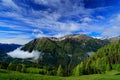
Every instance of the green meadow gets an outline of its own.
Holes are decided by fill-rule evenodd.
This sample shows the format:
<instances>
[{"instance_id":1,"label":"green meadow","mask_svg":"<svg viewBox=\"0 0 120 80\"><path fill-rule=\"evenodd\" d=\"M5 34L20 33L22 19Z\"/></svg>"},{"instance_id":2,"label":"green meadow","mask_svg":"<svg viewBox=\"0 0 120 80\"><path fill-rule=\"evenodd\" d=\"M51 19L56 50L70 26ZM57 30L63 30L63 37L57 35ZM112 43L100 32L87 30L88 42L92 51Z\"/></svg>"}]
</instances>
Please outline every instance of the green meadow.
<instances>
[{"instance_id":1,"label":"green meadow","mask_svg":"<svg viewBox=\"0 0 120 80\"><path fill-rule=\"evenodd\" d=\"M113 70L113 71L106 72L105 74L97 74L89 75L75 76L65 77L53 76L43 75L32 73L22 73L14 71L11 71L0 69L0 80L120 80L120 72L116 71Z\"/></svg>"}]
</instances>

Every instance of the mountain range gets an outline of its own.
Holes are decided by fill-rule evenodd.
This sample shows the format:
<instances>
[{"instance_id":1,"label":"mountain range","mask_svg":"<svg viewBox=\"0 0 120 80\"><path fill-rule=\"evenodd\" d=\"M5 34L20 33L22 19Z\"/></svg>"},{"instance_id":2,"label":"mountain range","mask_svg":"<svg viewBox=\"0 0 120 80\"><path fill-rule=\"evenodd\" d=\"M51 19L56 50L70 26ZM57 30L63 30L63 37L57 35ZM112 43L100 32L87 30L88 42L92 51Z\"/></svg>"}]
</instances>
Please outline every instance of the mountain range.
<instances>
[{"instance_id":1,"label":"mountain range","mask_svg":"<svg viewBox=\"0 0 120 80\"><path fill-rule=\"evenodd\" d=\"M38 63L44 66L46 65L47 66L57 66L61 64L63 67L63 68L67 69L69 66L69 70L70 69L74 67L79 63L82 61L86 60L89 56L95 52L100 48L108 44L109 42L105 40L101 40L96 38L94 38L81 34L75 34L73 35L67 35L63 37L59 38L51 37L44 37L35 39L24 45L21 49L21 50L29 52L37 51L40 52L39 58L37 60Z\"/></svg>"},{"instance_id":2,"label":"mountain range","mask_svg":"<svg viewBox=\"0 0 120 80\"><path fill-rule=\"evenodd\" d=\"M79 63L84 62L85 65L83 66L86 66L84 71L86 71L82 73L88 74L92 74L89 72L95 73L99 72L100 70L95 69L97 72L92 72L93 68L89 65L97 63L95 62L99 60L101 61L99 62L103 62L98 58L101 56L106 54L107 56L107 53L104 54L105 51L106 53L106 48L104 51L103 49L107 47L106 46L111 43L111 45L112 45L109 50L108 48L107 51L112 51L112 47L114 48L117 48L115 47L114 46L115 42L119 42L119 37L110 38L106 39L99 39L95 38L82 34L70 34L72 35L67 35L59 38L53 37L45 37L37 38L33 40L22 46L21 45L13 44L0 44L0 51L1 49L0 56L0 60L3 62L11 63L11 62L15 64L25 64L25 65L30 67L33 66L42 67L46 67L51 70L57 70L57 69L61 64L61 66L64 70L64 75L70 75L69 73L73 72L72 71ZM27 57L25 58L26 55L32 55L32 57ZM18 56L25 57L23 58L18 57L20 58L15 57L16 55ZM7 55L8 53L12 53L12 57L11 55ZM119 43L117 47L119 48ZM111 61L114 57L114 55L112 59L111 57ZM112 43L110 42L114 42ZM89 71L88 70L89 68Z\"/></svg>"},{"instance_id":3,"label":"mountain range","mask_svg":"<svg viewBox=\"0 0 120 80\"><path fill-rule=\"evenodd\" d=\"M14 44L6 44L0 43L0 58L3 58L1 57L8 55L5 53L7 53L16 49L22 45Z\"/></svg>"}]
</instances>

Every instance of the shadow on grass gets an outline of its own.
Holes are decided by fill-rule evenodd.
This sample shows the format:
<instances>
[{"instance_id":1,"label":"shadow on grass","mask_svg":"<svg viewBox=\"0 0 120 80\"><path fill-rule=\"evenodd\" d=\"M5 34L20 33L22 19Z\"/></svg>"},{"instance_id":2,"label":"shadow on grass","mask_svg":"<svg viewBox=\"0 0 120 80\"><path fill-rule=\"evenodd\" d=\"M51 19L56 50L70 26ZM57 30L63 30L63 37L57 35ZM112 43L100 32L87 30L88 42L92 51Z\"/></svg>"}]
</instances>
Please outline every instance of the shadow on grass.
<instances>
[{"instance_id":1,"label":"shadow on grass","mask_svg":"<svg viewBox=\"0 0 120 80\"><path fill-rule=\"evenodd\" d=\"M120 73L116 73L115 75L120 75Z\"/></svg>"},{"instance_id":2,"label":"shadow on grass","mask_svg":"<svg viewBox=\"0 0 120 80\"><path fill-rule=\"evenodd\" d=\"M17 78L10 78L6 80L27 80L29 79L25 79Z\"/></svg>"},{"instance_id":3,"label":"shadow on grass","mask_svg":"<svg viewBox=\"0 0 120 80\"><path fill-rule=\"evenodd\" d=\"M0 73L9 73L9 71L1 70L0 69Z\"/></svg>"}]
</instances>

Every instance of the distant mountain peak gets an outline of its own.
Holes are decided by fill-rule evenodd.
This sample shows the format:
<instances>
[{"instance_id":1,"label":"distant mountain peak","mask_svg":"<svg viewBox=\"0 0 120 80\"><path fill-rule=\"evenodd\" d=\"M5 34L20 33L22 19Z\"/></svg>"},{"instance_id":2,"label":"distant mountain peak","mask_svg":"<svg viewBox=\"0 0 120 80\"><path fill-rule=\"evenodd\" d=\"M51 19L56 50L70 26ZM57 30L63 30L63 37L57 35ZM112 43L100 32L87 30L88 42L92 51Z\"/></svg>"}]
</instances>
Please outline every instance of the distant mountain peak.
<instances>
[{"instance_id":1,"label":"distant mountain peak","mask_svg":"<svg viewBox=\"0 0 120 80\"><path fill-rule=\"evenodd\" d=\"M67 35L64 37L69 38L90 38L90 37L84 34L70 34L72 35Z\"/></svg>"},{"instance_id":2,"label":"distant mountain peak","mask_svg":"<svg viewBox=\"0 0 120 80\"><path fill-rule=\"evenodd\" d=\"M111 41L116 41L120 40L120 35L118 36L110 37L104 39Z\"/></svg>"},{"instance_id":3,"label":"distant mountain peak","mask_svg":"<svg viewBox=\"0 0 120 80\"><path fill-rule=\"evenodd\" d=\"M70 67L74 67L77 64L81 62L79 61L83 61L86 60L90 55L91 57L92 53L96 51L100 48L107 44L107 42L106 41L94 38L88 36L83 34L69 34L71 35L67 35L59 38L53 37L44 37L35 39L24 45L21 49L21 50L30 52L37 51L43 53L42 57L41 55L40 55L38 60L35 60L39 62L38 63L45 65L49 65L56 66L60 64L64 66L68 65L69 63Z\"/></svg>"},{"instance_id":4,"label":"distant mountain peak","mask_svg":"<svg viewBox=\"0 0 120 80\"><path fill-rule=\"evenodd\" d=\"M69 38L74 39L80 39L93 38L91 37L90 37L84 34L70 34L66 35L62 37L56 38L58 37L43 37L37 38L41 40L49 39L53 41L61 41L67 39L71 39Z\"/></svg>"}]
</instances>

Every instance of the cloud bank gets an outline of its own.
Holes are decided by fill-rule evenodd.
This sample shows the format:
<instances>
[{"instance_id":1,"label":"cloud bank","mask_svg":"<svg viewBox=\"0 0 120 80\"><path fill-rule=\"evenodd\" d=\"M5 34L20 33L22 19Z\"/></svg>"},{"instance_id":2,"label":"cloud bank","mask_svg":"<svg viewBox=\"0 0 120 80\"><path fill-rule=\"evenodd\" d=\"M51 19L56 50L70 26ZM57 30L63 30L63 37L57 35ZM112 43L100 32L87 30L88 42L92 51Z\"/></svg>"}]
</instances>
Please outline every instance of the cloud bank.
<instances>
[{"instance_id":1,"label":"cloud bank","mask_svg":"<svg viewBox=\"0 0 120 80\"><path fill-rule=\"evenodd\" d=\"M38 59L41 53L37 51L33 51L30 53L31 52L21 50L21 48L17 48L17 49L11 52L10 52L6 54L14 58L19 58L24 59L31 58L35 60Z\"/></svg>"}]
</instances>

